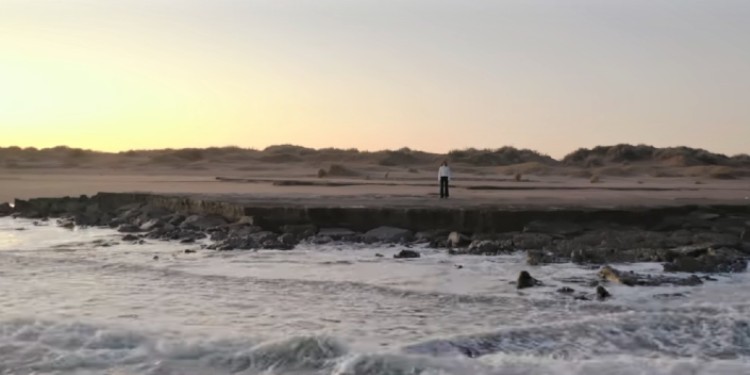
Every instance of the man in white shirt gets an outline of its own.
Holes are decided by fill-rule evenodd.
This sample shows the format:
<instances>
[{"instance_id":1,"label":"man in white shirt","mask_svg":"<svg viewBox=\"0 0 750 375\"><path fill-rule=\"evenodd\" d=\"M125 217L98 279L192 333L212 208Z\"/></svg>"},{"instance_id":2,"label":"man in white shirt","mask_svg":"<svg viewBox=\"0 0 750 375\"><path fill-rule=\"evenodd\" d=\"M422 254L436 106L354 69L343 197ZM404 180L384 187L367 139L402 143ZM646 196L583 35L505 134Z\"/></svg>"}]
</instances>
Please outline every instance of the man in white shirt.
<instances>
[{"instance_id":1,"label":"man in white shirt","mask_svg":"<svg viewBox=\"0 0 750 375\"><path fill-rule=\"evenodd\" d=\"M449 198L449 182L451 178L451 171L448 165L447 161L444 161L440 167L438 173L438 180L440 184L440 198Z\"/></svg>"}]
</instances>

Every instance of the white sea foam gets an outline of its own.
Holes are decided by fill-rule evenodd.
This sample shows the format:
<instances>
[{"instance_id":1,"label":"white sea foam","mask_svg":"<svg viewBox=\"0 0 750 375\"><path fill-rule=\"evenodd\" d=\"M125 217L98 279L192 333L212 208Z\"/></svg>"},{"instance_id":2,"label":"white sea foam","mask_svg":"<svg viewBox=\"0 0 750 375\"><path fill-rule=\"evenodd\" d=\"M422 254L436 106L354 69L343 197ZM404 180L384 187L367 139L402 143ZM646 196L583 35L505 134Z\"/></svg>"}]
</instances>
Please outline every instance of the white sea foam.
<instances>
[{"instance_id":1,"label":"white sea foam","mask_svg":"<svg viewBox=\"0 0 750 375\"><path fill-rule=\"evenodd\" d=\"M563 282L570 277L594 278L596 270L568 264L528 267L520 254L496 257L450 256L439 250L421 249L422 259L398 261L391 256L402 248L347 245L303 246L293 251L213 252L191 245L152 241L139 246L120 242L120 234L104 229L61 229L52 224L0 218L0 374L339 374L707 374L750 374L750 291L747 274L717 276L719 280L697 287L644 287L608 286L615 299L603 303L571 300L554 292L563 284L587 293L591 288ZM549 286L518 292L511 283L524 268ZM659 264L618 265L619 268L659 273ZM684 298L654 299L655 294L684 293ZM193 254L183 253L187 247L199 250Z\"/></svg>"}]
</instances>

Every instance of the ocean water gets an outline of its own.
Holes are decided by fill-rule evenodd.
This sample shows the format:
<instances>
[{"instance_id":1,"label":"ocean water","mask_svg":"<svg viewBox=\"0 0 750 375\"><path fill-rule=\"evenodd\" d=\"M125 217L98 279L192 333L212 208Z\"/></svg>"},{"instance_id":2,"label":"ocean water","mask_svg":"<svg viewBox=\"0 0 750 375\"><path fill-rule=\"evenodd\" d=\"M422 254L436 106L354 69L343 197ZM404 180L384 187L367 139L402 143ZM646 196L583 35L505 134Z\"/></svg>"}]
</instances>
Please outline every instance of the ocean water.
<instances>
[{"instance_id":1,"label":"ocean water","mask_svg":"<svg viewBox=\"0 0 750 375\"><path fill-rule=\"evenodd\" d=\"M103 229L67 230L48 223L0 218L0 374L196 374L329 374L333 375L376 374L580 374L613 375L648 374L750 374L750 277L746 274L713 276L718 280L698 287L646 287L606 286L615 298L604 302L575 300L554 291L565 285L592 294L594 289L573 281L594 279L597 269L566 264L529 267L521 254L494 257L450 256L437 249L419 248L421 259L399 260L392 257L402 247L376 247L350 244L304 245L292 251L214 252L191 245L154 241L139 245L121 243L119 233ZM518 291L512 283L523 269L546 284L542 287ZM659 264L633 264L616 267L659 274ZM198 249L196 253L185 254L184 249Z\"/></svg>"}]
</instances>

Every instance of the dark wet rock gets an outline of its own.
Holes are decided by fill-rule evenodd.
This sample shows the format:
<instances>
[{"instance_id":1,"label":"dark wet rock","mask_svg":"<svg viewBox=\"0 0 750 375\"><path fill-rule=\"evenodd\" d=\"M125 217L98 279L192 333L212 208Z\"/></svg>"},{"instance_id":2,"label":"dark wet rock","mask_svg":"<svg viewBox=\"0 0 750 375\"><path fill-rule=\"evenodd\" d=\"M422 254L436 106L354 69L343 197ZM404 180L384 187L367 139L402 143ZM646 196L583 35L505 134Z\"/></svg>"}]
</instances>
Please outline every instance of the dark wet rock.
<instances>
[{"instance_id":1,"label":"dark wet rock","mask_svg":"<svg viewBox=\"0 0 750 375\"><path fill-rule=\"evenodd\" d=\"M193 249L185 249L184 252L186 254L193 254L197 252L197 250Z\"/></svg>"},{"instance_id":2,"label":"dark wet rock","mask_svg":"<svg viewBox=\"0 0 750 375\"><path fill-rule=\"evenodd\" d=\"M299 242L299 238L295 235L292 233L285 233L281 235L280 235L277 240L284 245L293 247L297 245Z\"/></svg>"},{"instance_id":3,"label":"dark wet rock","mask_svg":"<svg viewBox=\"0 0 750 375\"><path fill-rule=\"evenodd\" d=\"M469 246L466 251L467 254L478 255L495 255L503 253L509 253L514 251L513 243L512 240L474 240Z\"/></svg>"},{"instance_id":4,"label":"dark wet rock","mask_svg":"<svg viewBox=\"0 0 750 375\"><path fill-rule=\"evenodd\" d=\"M377 253L376 252L375 257L382 258L384 257L384 255L379 253Z\"/></svg>"},{"instance_id":5,"label":"dark wet rock","mask_svg":"<svg viewBox=\"0 0 750 375\"><path fill-rule=\"evenodd\" d=\"M125 233L135 233L140 232L140 227L133 224L123 224L118 227L118 232Z\"/></svg>"},{"instance_id":6,"label":"dark wet rock","mask_svg":"<svg viewBox=\"0 0 750 375\"><path fill-rule=\"evenodd\" d=\"M532 277L529 272L525 271L521 271L518 277L516 286L518 290L519 289L529 288L541 285L543 284L540 281Z\"/></svg>"},{"instance_id":7,"label":"dark wet rock","mask_svg":"<svg viewBox=\"0 0 750 375\"><path fill-rule=\"evenodd\" d=\"M532 221L523 228L523 232L540 233L556 236L567 236L576 234L582 232L584 228L582 226L575 223L563 221Z\"/></svg>"},{"instance_id":8,"label":"dark wet rock","mask_svg":"<svg viewBox=\"0 0 750 375\"><path fill-rule=\"evenodd\" d=\"M567 287L562 287L556 290L558 291L555 292L562 294L571 294L575 293L575 290L573 288Z\"/></svg>"},{"instance_id":9,"label":"dark wet rock","mask_svg":"<svg viewBox=\"0 0 750 375\"><path fill-rule=\"evenodd\" d=\"M610 293L602 286L598 286L596 290L597 299L601 301L605 300L612 297Z\"/></svg>"},{"instance_id":10,"label":"dark wet rock","mask_svg":"<svg viewBox=\"0 0 750 375\"><path fill-rule=\"evenodd\" d=\"M432 230L430 231L425 231L417 232L414 237L414 241L417 243L428 243L432 244L434 243L443 246L433 246L436 247L445 247L445 239L449 234L449 232L445 230Z\"/></svg>"},{"instance_id":11,"label":"dark wet rock","mask_svg":"<svg viewBox=\"0 0 750 375\"><path fill-rule=\"evenodd\" d=\"M452 232L448 235L447 242L447 247L452 248L461 248L469 246L471 243L471 239L467 236L458 232Z\"/></svg>"},{"instance_id":12,"label":"dark wet rock","mask_svg":"<svg viewBox=\"0 0 750 375\"><path fill-rule=\"evenodd\" d=\"M218 215L191 215L184 220L180 225L180 228L186 229L201 230L205 230L216 227L222 226L227 224L225 219Z\"/></svg>"},{"instance_id":13,"label":"dark wet rock","mask_svg":"<svg viewBox=\"0 0 750 375\"><path fill-rule=\"evenodd\" d=\"M128 234L122 237L122 241L129 242L136 242L140 240L140 238L136 235L132 234Z\"/></svg>"},{"instance_id":14,"label":"dark wet rock","mask_svg":"<svg viewBox=\"0 0 750 375\"><path fill-rule=\"evenodd\" d=\"M158 255L154 255L152 259L155 261L159 260L160 259Z\"/></svg>"},{"instance_id":15,"label":"dark wet rock","mask_svg":"<svg viewBox=\"0 0 750 375\"><path fill-rule=\"evenodd\" d=\"M671 262L664 264L664 271L669 272L708 273L733 273L746 271L747 265L747 261L744 254L737 250L729 248L721 248L719 249L709 249L704 253L697 253L697 256L688 254L676 256Z\"/></svg>"},{"instance_id":16,"label":"dark wet rock","mask_svg":"<svg viewBox=\"0 0 750 375\"><path fill-rule=\"evenodd\" d=\"M419 252L412 250L408 250L404 249L406 250L401 250L399 253L394 255L394 258L399 259L401 259L420 258L421 256Z\"/></svg>"},{"instance_id":17,"label":"dark wet rock","mask_svg":"<svg viewBox=\"0 0 750 375\"><path fill-rule=\"evenodd\" d=\"M521 250L539 250L543 249L548 246L552 243L553 239L550 235L542 233L519 233L512 236L512 240L515 247Z\"/></svg>"},{"instance_id":18,"label":"dark wet rock","mask_svg":"<svg viewBox=\"0 0 750 375\"><path fill-rule=\"evenodd\" d=\"M462 265L455 265L454 267L457 269L462 269L465 267Z\"/></svg>"},{"instance_id":19,"label":"dark wet rock","mask_svg":"<svg viewBox=\"0 0 750 375\"><path fill-rule=\"evenodd\" d=\"M311 224L305 225L286 225L281 228L281 231L285 234L290 234L299 241L305 239L315 236L317 234L318 230L316 226Z\"/></svg>"},{"instance_id":20,"label":"dark wet rock","mask_svg":"<svg viewBox=\"0 0 750 375\"><path fill-rule=\"evenodd\" d=\"M268 241L276 241L278 237L279 236L275 233L270 231L260 231L262 232L258 232L250 234L249 237L256 242L261 244Z\"/></svg>"},{"instance_id":21,"label":"dark wet rock","mask_svg":"<svg viewBox=\"0 0 750 375\"><path fill-rule=\"evenodd\" d=\"M0 217L8 216L12 214L13 214L14 210L13 207L11 207L9 203L5 202L5 203L0 204Z\"/></svg>"},{"instance_id":22,"label":"dark wet rock","mask_svg":"<svg viewBox=\"0 0 750 375\"><path fill-rule=\"evenodd\" d=\"M180 241L181 244L190 244L195 243L196 239L194 238L185 238Z\"/></svg>"},{"instance_id":23,"label":"dark wet rock","mask_svg":"<svg viewBox=\"0 0 750 375\"><path fill-rule=\"evenodd\" d=\"M280 242L277 238L272 238L261 243L261 247L262 249L271 250L292 250L294 247L294 245L291 245Z\"/></svg>"},{"instance_id":24,"label":"dark wet rock","mask_svg":"<svg viewBox=\"0 0 750 375\"><path fill-rule=\"evenodd\" d=\"M215 231L211 233L209 237L211 241L215 242L219 242L225 240L229 237L230 233L226 231Z\"/></svg>"},{"instance_id":25,"label":"dark wet rock","mask_svg":"<svg viewBox=\"0 0 750 375\"><path fill-rule=\"evenodd\" d=\"M397 243L404 243L409 241L413 238L413 234L410 230L399 228L385 226L381 226L365 233L363 238L367 242Z\"/></svg>"},{"instance_id":26,"label":"dark wet rock","mask_svg":"<svg viewBox=\"0 0 750 375\"><path fill-rule=\"evenodd\" d=\"M693 243L698 244L704 243L713 248L730 247L734 248L738 246L741 242L739 236L735 234L725 233L701 232L703 233L696 233L693 238Z\"/></svg>"}]
</instances>

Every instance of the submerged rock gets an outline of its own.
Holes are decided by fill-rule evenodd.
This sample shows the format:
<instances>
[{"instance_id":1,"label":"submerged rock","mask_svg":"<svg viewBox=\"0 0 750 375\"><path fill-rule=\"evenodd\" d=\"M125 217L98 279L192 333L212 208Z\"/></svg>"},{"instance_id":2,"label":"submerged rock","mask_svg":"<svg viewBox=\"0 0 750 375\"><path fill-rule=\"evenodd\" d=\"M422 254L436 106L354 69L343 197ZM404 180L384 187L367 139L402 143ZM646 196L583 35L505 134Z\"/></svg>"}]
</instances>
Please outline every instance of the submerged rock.
<instances>
[{"instance_id":1,"label":"submerged rock","mask_svg":"<svg viewBox=\"0 0 750 375\"><path fill-rule=\"evenodd\" d=\"M540 281L532 277L529 272L525 271L521 271L518 277L517 282L517 289L523 289L538 286L543 284Z\"/></svg>"},{"instance_id":2,"label":"submerged rock","mask_svg":"<svg viewBox=\"0 0 750 375\"><path fill-rule=\"evenodd\" d=\"M601 301L605 300L612 297L610 293L602 286L598 286L596 290L597 299Z\"/></svg>"},{"instance_id":3,"label":"submerged rock","mask_svg":"<svg viewBox=\"0 0 750 375\"><path fill-rule=\"evenodd\" d=\"M421 258L421 255L419 252L413 250L409 250L405 249L394 255L394 258L399 259Z\"/></svg>"}]
</instances>

